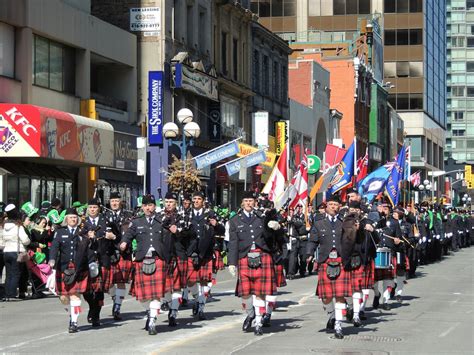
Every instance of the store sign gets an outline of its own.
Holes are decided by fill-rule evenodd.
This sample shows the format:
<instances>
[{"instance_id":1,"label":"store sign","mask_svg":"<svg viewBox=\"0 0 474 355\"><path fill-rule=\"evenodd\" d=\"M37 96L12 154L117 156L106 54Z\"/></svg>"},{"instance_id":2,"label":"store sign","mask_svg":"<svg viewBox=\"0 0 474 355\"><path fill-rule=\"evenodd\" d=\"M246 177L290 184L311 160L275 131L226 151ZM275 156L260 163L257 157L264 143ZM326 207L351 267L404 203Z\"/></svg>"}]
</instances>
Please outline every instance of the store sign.
<instances>
[{"instance_id":1,"label":"store sign","mask_svg":"<svg viewBox=\"0 0 474 355\"><path fill-rule=\"evenodd\" d=\"M137 164L138 152L137 148L136 143L137 136L132 135L120 132L114 132L114 168L121 169L135 172L137 169Z\"/></svg>"},{"instance_id":2,"label":"store sign","mask_svg":"<svg viewBox=\"0 0 474 355\"><path fill-rule=\"evenodd\" d=\"M268 147L268 141L269 129L268 125L269 117L269 113L265 111L260 111L252 114L253 133L252 140L252 144L261 147Z\"/></svg>"},{"instance_id":3,"label":"store sign","mask_svg":"<svg viewBox=\"0 0 474 355\"><path fill-rule=\"evenodd\" d=\"M246 156L239 159L236 159L226 164L225 166L229 176L230 176L238 172L242 169L246 169L266 161L266 153L263 149L256 152Z\"/></svg>"},{"instance_id":4,"label":"store sign","mask_svg":"<svg viewBox=\"0 0 474 355\"><path fill-rule=\"evenodd\" d=\"M221 119L220 102L211 102L207 105L209 105L208 126L208 131L211 142L220 142L221 138Z\"/></svg>"},{"instance_id":5,"label":"store sign","mask_svg":"<svg viewBox=\"0 0 474 355\"><path fill-rule=\"evenodd\" d=\"M196 164L198 169L202 169L204 167L208 166L221 160L235 155L239 152L239 146L236 140L231 142L227 143L216 148L208 152L195 157Z\"/></svg>"},{"instance_id":6,"label":"store sign","mask_svg":"<svg viewBox=\"0 0 474 355\"><path fill-rule=\"evenodd\" d=\"M207 74L194 69L182 64L183 63L178 63L174 65L174 87L190 91L198 95L202 96L211 100L218 101L218 83L217 79Z\"/></svg>"},{"instance_id":7,"label":"store sign","mask_svg":"<svg viewBox=\"0 0 474 355\"><path fill-rule=\"evenodd\" d=\"M277 155L281 155L281 154L288 139L288 125L287 121L277 121L275 124L276 138L275 136L276 146L275 151Z\"/></svg>"},{"instance_id":8,"label":"store sign","mask_svg":"<svg viewBox=\"0 0 474 355\"><path fill-rule=\"evenodd\" d=\"M259 149L255 147L243 143L239 143L239 153L236 155L239 157L247 156L248 155L256 152L260 150ZM276 159L276 154L268 151L265 152L266 155L266 159L264 163L262 164L271 168L274 166Z\"/></svg>"},{"instance_id":9,"label":"store sign","mask_svg":"<svg viewBox=\"0 0 474 355\"><path fill-rule=\"evenodd\" d=\"M145 7L141 8L130 8L130 31L135 32L143 32L143 36L159 36L161 29L161 12L159 7Z\"/></svg>"},{"instance_id":10,"label":"store sign","mask_svg":"<svg viewBox=\"0 0 474 355\"><path fill-rule=\"evenodd\" d=\"M148 141L150 145L159 145L163 144L163 137L162 133L163 123L163 71L149 71L148 86Z\"/></svg>"},{"instance_id":11,"label":"store sign","mask_svg":"<svg viewBox=\"0 0 474 355\"><path fill-rule=\"evenodd\" d=\"M311 175L315 174L320 171L321 163L321 161L319 157L315 155L307 155L308 165L308 174L312 174Z\"/></svg>"}]
</instances>

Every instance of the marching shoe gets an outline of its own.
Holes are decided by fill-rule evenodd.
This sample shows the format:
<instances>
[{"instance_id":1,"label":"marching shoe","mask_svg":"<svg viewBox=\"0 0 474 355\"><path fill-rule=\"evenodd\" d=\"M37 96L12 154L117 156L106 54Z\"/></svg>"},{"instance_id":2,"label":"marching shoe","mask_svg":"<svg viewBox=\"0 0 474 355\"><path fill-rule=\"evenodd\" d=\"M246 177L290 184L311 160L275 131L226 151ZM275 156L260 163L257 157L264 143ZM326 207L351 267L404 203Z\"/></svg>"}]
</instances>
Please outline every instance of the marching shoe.
<instances>
[{"instance_id":1,"label":"marching shoe","mask_svg":"<svg viewBox=\"0 0 474 355\"><path fill-rule=\"evenodd\" d=\"M245 332L249 330L251 326L253 321L255 318L255 316L251 316L249 314L245 319L242 328L242 330Z\"/></svg>"},{"instance_id":2,"label":"marching shoe","mask_svg":"<svg viewBox=\"0 0 474 355\"><path fill-rule=\"evenodd\" d=\"M113 311L113 317L115 321L119 321L123 319L122 318L120 312L120 307L118 305L114 304Z\"/></svg>"},{"instance_id":3,"label":"marching shoe","mask_svg":"<svg viewBox=\"0 0 474 355\"><path fill-rule=\"evenodd\" d=\"M328 332L334 330L335 326L335 318L330 318L327 323L326 327L326 331Z\"/></svg>"},{"instance_id":4,"label":"marching shoe","mask_svg":"<svg viewBox=\"0 0 474 355\"><path fill-rule=\"evenodd\" d=\"M203 310L202 310L198 312L198 319L201 320L206 320L207 318L205 315Z\"/></svg>"},{"instance_id":5,"label":"marching shoe","mask_svg":"<svg viewBox=\"0 0 474 355\"><path fill-rule=\"evenodd\" d=\"M199 306L197 302L195 302L192 309L192 315L195 316L197 315L199 310Z\"/></svg>"},{"instance_id":6,"label":"marching shoe","mask_svg":"<svg viewBox=\"0 0 474 355\"><path fill-rule=\"evenodd\" d=\"M172 311L170 310L168 315L168 319L169 323L168 326L171 327L176 327L177 325L176 316L172 314Z\"/></svg>"},{"instance_id":7,"label":"marching shoe","mask_svg":"<svg viewBox=\"0 0 474 355\"><path fill-rule=\"evenodd\" d=\"M387 311L389 311L391 308L389 304L388 303L384 303L382 306L383 309Z\"/></svg>"},{"instance_id":8,"label":"marching shoe","mask_svg":"<svg viewBox=\"0 0 474 355\"><path fill-rule=\"evenodd\" d=\"M70 322L69 329L69 333L74 333L78 332L78 327L77 322Z\"/></svg>"},{"instance_id":9,"label":"marching shoe","mask_svg":"<svg viewBox=\"0 0 474 355\"><path fill-rule=\"evenodd\" d=\"M183 298L181 303L181 307L187 307L188 305L188 300L184 298Z\"/></svg>"},{"instance_id":10,"label":"marching shoe","mask_svg":"<svg viewBox=\"0 0 474 355\"><path fill-rule=\"evenodd\" d=\"M353 324L355 327L359 327L361 326L361 322L359 318L358 317L354 317L356 318L353 318Z\"/></svg>"},{"instance_id":11,"label":"marching shoe","mask_svg":"<svg viewBox=\"0 0 474 355\"><path fill-rule=\"evenodd\" d=\"M396 282L395 285L392 289L390 293L390 299L394 299L395 297L395 291L397 286Z\"/></svg>"},{"instance_id":12,"label":"marching shoe","mask_svg":"<svg viewBox=\"0 0 474 355\"><path fill-rule=\"evenodd\" d=\"M262 326L265 327L270 327L271 325L271 314L267 313L265 313L262 318Z\"/></svg>"},{"instance_id":13,"label":"marching shoe","mask_svg":"<svg viewBox=\"0 0 474 355\"><path fill-rule=\"evenodd\" d=\"M366 318L365 313L364 311L360 311L359 314L360 321L361 320L367 320L367 316Z\"/></svg>"},{"instance_id":14,"label":"marching shoe","mask_svg":"<svg viewBox=\"0 0 474 355\"><path fill-rule=\"evenodd\" d=\"M168 302L163 302L161 305L161 310L164 312L169 311L170 307L169 309L169 305Z\"/></svg>"},{"instance_id":15,"label":"marching shoe","mask_svg":"<svg viewBox=\"0 0 474 355\"><path fill-rule=\"evenodd\" d=\"M92 327L100 327L101 323L100 325L100 319L98 318L94 319L92 319Z\"/></svg>"},{"instance_id":16,"label":"marching shoe","mask_svg":"<svg viewBox=\"0 0 474 355\"><path fill-rule=\"evenodd\" d=\"M352 321L353 319L353 317L354 313L352 308L348 308L346 312L346 318L348 321Z\"/></svg>"},{"instance_id":17,"label":"marching shoe","mask_svg":"<svg viewBox=\"0 0 474 355\"><path fill-rule=\"evenodd\" d=\"M89 310L87 317L87 319L88 323L92 323L92 319L93 321L91 314L91 310Z\"/></svg>"},{"instance_id":18,"label":"marching shoe","mask_svg":"<svg viewBox=\"0 0 474 355\"><path fill-rule=\"evenodd\" d=\"M397 295L396 298L397 301L401 303L402 301L402 296L401 295Z\"/></svg>"},{"instance_id":19,"label":"marching shoe","mask_svg":"<svg viewBox=\"0 0 474 355\"><path fill-rule=\"evenodd\" d=\"M342 330L343 329L337 329L335 333L335 338L338 339L343 339L344 337Z\"/></svg>"},{"instance_id":20,"label":"marching shoe","mask_svg":"<svg viewBox=\"0 0 474 355\"><path fill-rule=\"evenodd\" d=\"M149 311L145 312L147 313L145 318L146 320L145 326L144 329L146 331L150 330L149 329L149 324L150 320Z\"/></svg>"},{"instance_id":21,"label":"marching shoe","mask_svg":"<svg viewBox=\"0 0 474 355\"><path fill-rule=\"evenodd\" d=\"M379 302L380 298L380 294L379 296L374 296L373 304L373 308L376 309L378 309L380 303Z\"/></svg>"},{"instance_id":22,"label":"marching shoe","mask_svg":"<svg viewBox=\"0 0 474 355\"><path fill-rule=\"evenodd\" d=\"M151 335L156 335L157 333L155 322L155 319L157 318L150 318L150 320L148 324L148 334Z\"/></svg>"},{"instance_id":23,"label":"marching shoe","mask_svg":"<svg viewBox=\"0 0 474 355\"><path fill-rule=\"evenodd\" d=\"M263 330L261 325L256 325L254 332L255 335L258 336L259 336L263 335Z\"/></svg>"}]
</instances>

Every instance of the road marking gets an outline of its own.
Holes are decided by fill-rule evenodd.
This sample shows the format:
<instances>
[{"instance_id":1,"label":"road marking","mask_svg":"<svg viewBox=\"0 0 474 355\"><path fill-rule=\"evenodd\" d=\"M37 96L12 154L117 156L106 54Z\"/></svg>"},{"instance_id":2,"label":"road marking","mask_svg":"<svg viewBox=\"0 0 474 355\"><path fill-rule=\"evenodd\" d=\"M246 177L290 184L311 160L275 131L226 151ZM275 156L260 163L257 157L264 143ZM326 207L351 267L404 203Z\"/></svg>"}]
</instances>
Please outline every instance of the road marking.
<instances>
[{"instance_id":1,"label":"road marking","mask_svg":"<svg viewBox=\"0 0 474 355\"><path fill-rule=\"evenodd\" d=\"M270 337L275 333L269 333L249 341L245 344L239 346L230 351L230 354L233 354L241 350L242 350L251 345L266 338Z\"/></svg>"},{"instance_id":2,"label":"road marking","mask_svg":"<svg viewBox=\"0 0 474 355\"><path fill-rule=\"evenodd\" d=\"M460 323L456 323L453 325L444 332L439 335L440 338L447 336L450 332L454 330L459 324Z\"/></svg>"},{"instance_id":3,"label":"road marking","mask_svg":"<svg viewBox=\"0 0 474 355\"><path fill-rule=\"evenodd\" d=\"M0 348L0 352L1 351L12 348L17 348L28 344L32 342L34 342L44 340L61 335L67 334L69 332L60 332L62 333L58 333L46 336L39 338L37 338L23 342L11 345L6 347Z\"/></svg>"}]
</instances>

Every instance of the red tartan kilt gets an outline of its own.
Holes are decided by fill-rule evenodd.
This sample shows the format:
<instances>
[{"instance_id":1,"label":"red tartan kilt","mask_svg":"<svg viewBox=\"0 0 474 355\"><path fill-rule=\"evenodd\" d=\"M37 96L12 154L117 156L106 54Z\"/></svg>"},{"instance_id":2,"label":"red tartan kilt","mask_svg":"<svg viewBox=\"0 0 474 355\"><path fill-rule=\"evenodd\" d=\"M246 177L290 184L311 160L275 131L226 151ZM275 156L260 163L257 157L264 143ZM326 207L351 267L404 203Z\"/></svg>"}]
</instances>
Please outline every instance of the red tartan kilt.
<instances>
[{"instance_id":1,"label":"red tartan kilt","mask_svg":"<svg viewBox=\"0 0 474 355\"><path fill-rule=\"evenodd\" d=\"M370 263L364 266L364 278L362 286L363 289L371 289L375 286L374 285L375 263L374 260L371 260Z\"/></svg>"},{"instance_id":2,"label":"red tartan kilt","mask_svg":"<svg viewBox=\"0 0 474 355\"><path fill-rule=\"evenodd\" d=\"M62 295L67 296L77 294L81 294L86 292L88 287L88 272L86 271L81 274L72 285L65 285L63 281L63 273L57 272L56 275L56 291L58 295Z\"/></svg>"},{"instance_id":3,"label":"red tartan kilt","mask_svg":"<svg viewBox=\"0 0 474 355\"><path fill-rule=\"evenodd\" d=\"M216 271L224 270L225 268L225 267L221 253L219 250L214 250L213 267L213 272L216 273L218 272Z\"/></svg>"},{"instance_id":4,"label":"red tartan kilt","mask_svg":"<svg viewBox=\"0 0 474 355\"><path fill-rule=\"evenodd\" d=\"M121 283L119 282L127 283L130 279L130 275L132 267L132 260L127 258L121 257L119 263L118 262L119 269L122 275L121 279L124 281L116 281L113 283Z\"/></svg>"},{"instance_id":5,"label":"red tartan kilt","mask_svg":"<svg viewBox=\"0 0 474 355\"><path fill-rule=\"evenodd\" d=\"M109 274L110 282L109 281L110 285L111 286L118 283L126 283L126 279L124 279L124 275L121 268L120 261L118 263L114 264L111 265Z\"/></svg>"},{"instance_id":6,"label":"red tartan kilt","mask_svg":"<svg viewBox=\"0 0 474 355\"><path fill-rule=\"evenodd\" d=\"M333 261L337 261L341 263L341 270L340 274L336 279L332 280L328 277L326 272L328 264L329 259L325 262L319 264L318 271L318 282L316 292L317 296L322 299L331 299L335 297L347 297L352 296L353 290L352 291L351 271L345 271L342 265L342 260L339 256L339 258L330 260Z\"/></svg>"},{"instance_id":7,"label":"red tartan kilt","mask_svg":"<svg viewBox=\"0 0 474 355\"><path fill-rule=\"evenodd\" d=\"M396 257L392 256L391 261L392 259L392 267L387 269L379 269L375 268L375 275L374 277L375 281L388 280L393 280L396 276L397 262Z\"/></svg>"},{"instance_id":8,"label":"red tartan kilt","mask_svg":"<svg viewBox=\"0 0 474 355\"><path fill-rule=\"evenodd\" d=\"M254 269L248 267L248 256L238 260L238 279L236 287L236 295L240 297L246 297L251 295L255 295L261 297L268 295L274 295L277 291L275 269L272 256L266 252L261 252L261 267Z\"/></svg>"},{"instance_id":9,"label":"red tartan kilt","mask_svg":"<svg viewBox=\"0 0 474 355\"><path fill-rule=\"evenodd\" d=\"M173 273L170 277L171 288L175 291L179 291L187 286L187 276L188 264L187 260L183 260L180 258L178 258L177 264L173 271Z\"/></svg>"},{"instance_id":10,"label":"red tartan kilt","mask_svg":"<svg viewBox=\"0 0 474 355\"><path fill-rule=\"evenodd\" d=\"M111 275L111 270L104 267L101 267L101 268L100 272L98 276L94 278L89 278L88 289L89 291L98 292L108 292L111 286L111 279L110 281Z\"/></svg>"},{"instance_id":11,"label":"red tartan kilt","mask_svg":"<svg viewBox=\"0 0 474 355\"><path fill-rule=\"evenodd\" d=\"M365 266L361 264L357 269L349 271L351 272L351 279L353 292L361 292L363 287L365 283Z\"/></svg>"},{"instance_id":12,"label":"red tartan kilt","mask_svg":"<svg viewBox=\"0 0 474 355\"><path fill-rule=\"evenodd\" d=\"M196 270L193 265L192 258L188 258L187 267L187 284L190 285L194 284L198 282L208 282L212 281L213 263L213 259L205 260L201 261L200 267Z\"/></svg>"},{"instance_id":13,"label":"red tartan kilt","mask_svg":"<svg viewBox=\"0 0 474 355\"><path fill-rule=\"evenodd\" d=\"M287 285L286 279L284 273L284 266L282 265L275 265L276 282L276 286L279 287L283 287Z\"/></svg>"},{"instance_id":14,"label":"red tartan kilt","mask_svg":"<svg viewBox=\"0 0 474 355\"><path fill-rule=\"evenodd\" d=\"M135 270L136 264L137 263L133 262L133 266L129 276L131 281L130 283L129 294L130 295L133 297L137 296L136 295L135 290L135 278L136 272Z\"/></svg>"},{"instance_id":15,"label":"red tartan kilt","mask_svg":"<svg viewBox=\"0 0 474 355\"><path fill-rule=\"evenodd\" d=\"M152 275L145 275L141 270L143 262L136 262L136 271L134 281L134 292L137 300L141 301L144 300L158 300L164 297L166 292L170 291L170 287L168 273L168 265L163 259L155 258L156 272Z\"/></svg>"}]
</instances>

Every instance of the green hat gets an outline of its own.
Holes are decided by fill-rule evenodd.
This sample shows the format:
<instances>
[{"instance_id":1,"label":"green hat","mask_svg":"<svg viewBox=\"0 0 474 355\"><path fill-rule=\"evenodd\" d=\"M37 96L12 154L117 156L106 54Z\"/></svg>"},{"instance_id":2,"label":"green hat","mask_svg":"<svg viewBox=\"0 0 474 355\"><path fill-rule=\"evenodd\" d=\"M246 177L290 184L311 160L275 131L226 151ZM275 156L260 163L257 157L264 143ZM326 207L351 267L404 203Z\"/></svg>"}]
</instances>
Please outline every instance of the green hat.
<instances>
[{"instance_id":1,"label":"green hat","mask_svg":"<svg viewBox=\"0 0 474 355\"><path fill-rule=\"evenodd\" d=\"M229 219L233 218L237 213L235 211L231 211L229 217Z\"/></svg>"},{"instance_id":2,"label":"green hat","mask_svg":"<svg viewBox=\"0 0 474 355\"><path fill-rule=\"evenodd\" d=\"M66 215L66 210L63 210L59 216L59 223L62 223L63 222Z\"/></svg>"},{"instance_id":3,"label":"green hat","mask_svg":"<svg viewBox=\"0 0 474 355\"><path fill-rule=\"evenodd\" d=\"M40 264L44 262L46 258L46 255L44 253L40 252L35 252L33 257L36 264Z\"/></svg>"},{"instance_id":4,"label":"green hat","mask_svg":"<svg viewBox=\"0 0 474 355\"><path fill-rule=\"evenodd\" d=\"M29 201L28 201L21 206L21 209L27 216L31 218L33 215L37 213L39 209L34 207L32 203Z\"/></svg>"},{"instance_id":5,"label":"green hat","mask_svg":"<svg viewBox=\"0 0 474 355\"><path fill-rule=\"evenodd\" d=\"M73 202L73 203L71 207L73 208L77 208L82 206L81 202L80 201L77 201Z\"/></svg>"},{"instance_id":6,"label":"green hat","mask_svg":"<svg viewBox=\"0 0 474 355\"><path fill-rule=\"evenodd\" d=\"M52 210L48 212L47 217L53 224L60 224L61 222L59 214L57 210L56 209L52 209Z\"/></svg>"},{"instance_id":7,"label":"green hat","mask_svg":"<svg viewBox=\"0 0 474 355\"><path fill-rule=\"evenodd\" d=\"M137 199L137 207L141 207L142 206L142 202L143 196L139 196Z\"/></svg>"},{"instance_id":8,"label":"green hat","mask_svg":"<svg viewBox=\"0 0 474 355\"><path fill-rule=\"evenodd\" d=\"M83 204L85 205L82 205L78 207L77 208L77 213L80 215L84 215L86 210L87 210L88 205L87 204Z\"/></svg>"}]
</instances>

